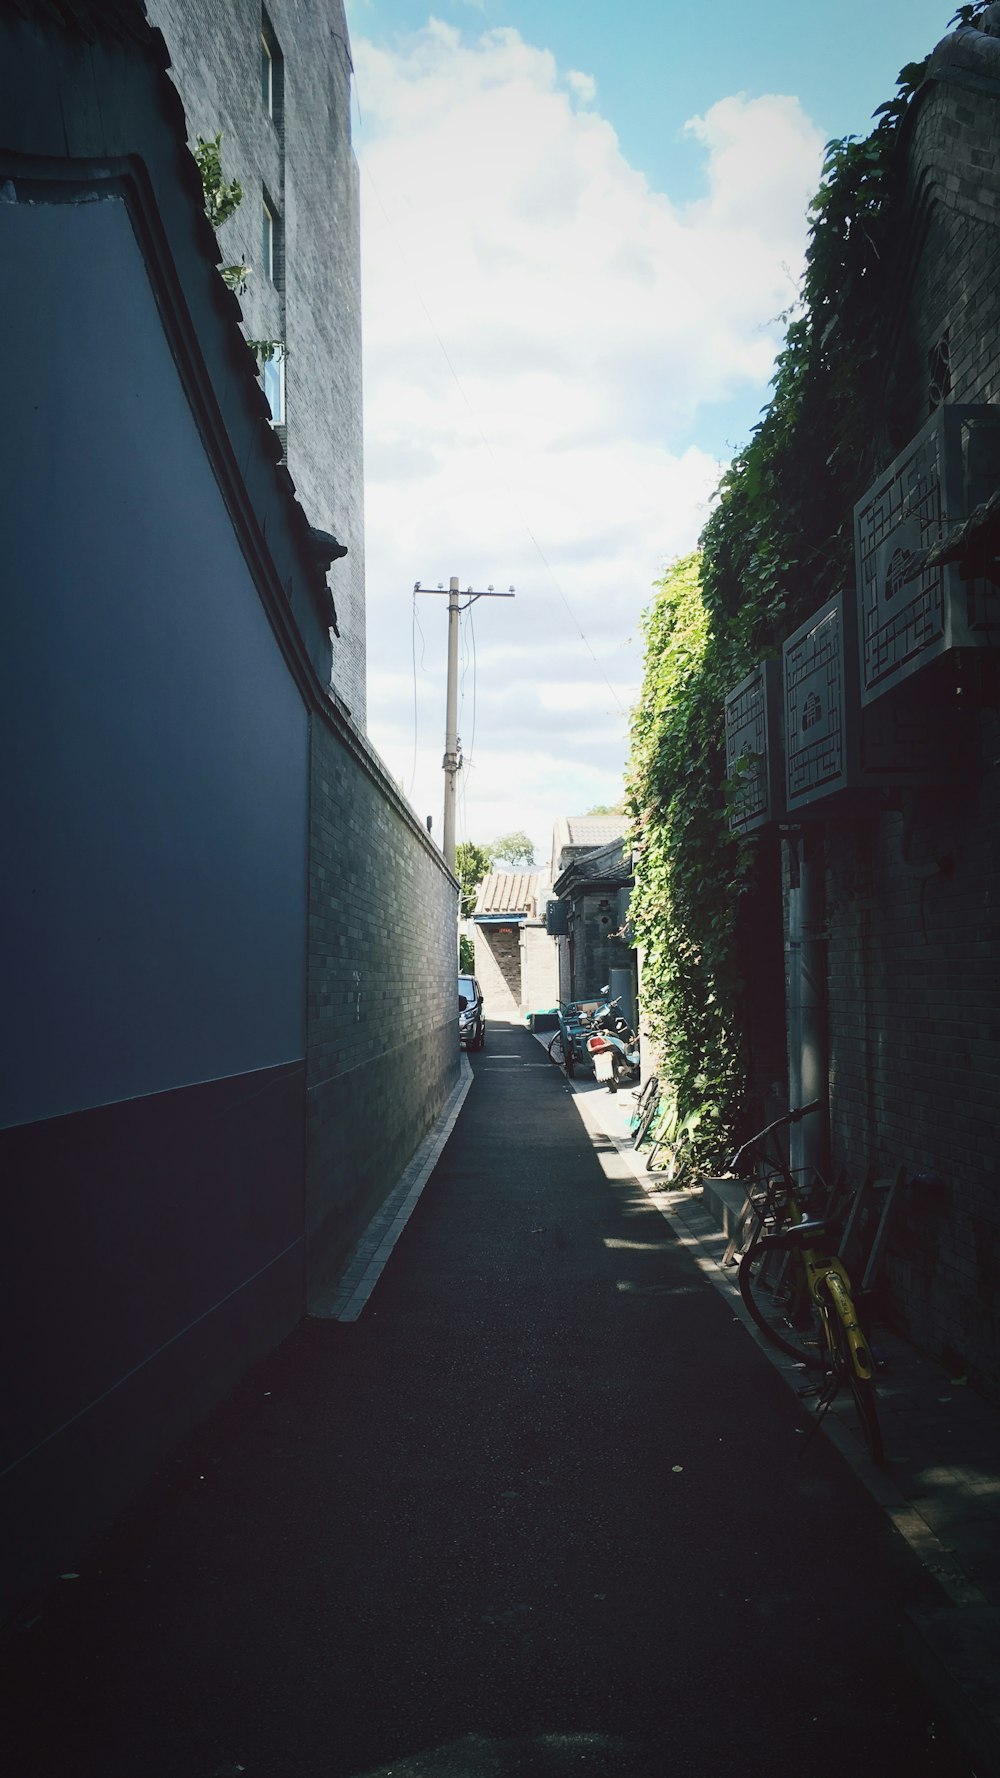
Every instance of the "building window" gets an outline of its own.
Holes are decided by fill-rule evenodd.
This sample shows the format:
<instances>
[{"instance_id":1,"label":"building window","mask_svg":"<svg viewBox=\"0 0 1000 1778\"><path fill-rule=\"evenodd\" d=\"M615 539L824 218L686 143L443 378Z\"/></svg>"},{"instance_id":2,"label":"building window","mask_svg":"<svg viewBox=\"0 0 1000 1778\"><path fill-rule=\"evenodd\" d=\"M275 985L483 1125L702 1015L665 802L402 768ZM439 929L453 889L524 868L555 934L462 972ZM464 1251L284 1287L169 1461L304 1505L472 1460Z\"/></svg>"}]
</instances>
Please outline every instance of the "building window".
<instances>
[{"instance_id":1,"label":"building window","mask_svg":"<svg viewBox=\"0 0 1000 1778\"><path fill-rule=\"evenodd\" d=\"M261 98L268 115L273 117L273 61L266 37L261 35Z\"/></svg>"},{"instance_id":2,"label":"building window","mask_svg":"<svg viewBox=\"0 0 1000 1778\"><path fill-rule=\"evenodd\" d=\"M272 423L277 426L285 424L285 371L283 347L278 346L271 357L264 361L261 368L263 388L270 408Z\"/></svg>"},{"instance_id":3,"label":"building window","mask_svg":"<svg viewBox=\"0 0 1000 1778\"><path fill-rule=\"evenodd\" d=\"M275 220L274 215L266 199L262 203L262 270L270 280L274 281L275 259Z\"/></svg>"},{"instance_id":4,"label":"building window","mask_svg":"<svg viewBox=\"0 0 1000 1778\"><path fill-rule=\"evenodd\" d=\"M949 332L946 330L932 348L928 356L929 390L929 410L932 414L947 398L951 391L950 341Z\"/></svg>"},{"instance_id":5,"label":"building window","mask_svg":"<svg viewBox=\"0 0 1000 1778\"><path fill-rule=\"evenodd\" d=\"M262 8L260 42L260 79L261 101L267 114L279 129L282 123L283 107L283 58L273 28L266 12Z\"/></svg>"}]
</instances>

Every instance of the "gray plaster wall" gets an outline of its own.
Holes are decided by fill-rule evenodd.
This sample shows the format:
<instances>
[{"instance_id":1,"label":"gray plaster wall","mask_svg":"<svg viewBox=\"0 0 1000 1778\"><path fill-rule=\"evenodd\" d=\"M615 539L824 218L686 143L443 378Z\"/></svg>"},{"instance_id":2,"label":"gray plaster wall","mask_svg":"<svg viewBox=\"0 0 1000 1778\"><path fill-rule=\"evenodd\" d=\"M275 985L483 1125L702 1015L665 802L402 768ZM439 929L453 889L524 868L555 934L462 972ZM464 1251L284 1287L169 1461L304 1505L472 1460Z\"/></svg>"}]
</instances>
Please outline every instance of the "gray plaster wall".
<instances>
[{"instance_id":1,"label":"gray plaster wall","mask_svg":"<svg viewBox=\"0 0 1000 1778\"><path fill-rule=\"evenodd\" d=\"M190 142L222 132L223 176L240 181L244 194L239 210L219 231L223 261L248 263L253 269L241 301L248 338L284 338L287 348L285 441L288 467L311 524L335 534L350 553L330 571L340 633L333 643L332 683L359 728L366 727L366 676L359 185L350 132L351 63L347 29L341 0L273 0L266 10L283 60L283 117L277 125L267 114L260 93L261 0L148 0L147 13L163 33L172 59L171 74L184 105ZM279 220L280 249L273 282L261 267L261 217L265 191Z\"/></svg>"},{"instance_id":2,"label":"gray plaster wall","mask_svg":"<svg viewBox=\"0 0 1000 1778\"><path fill-rule=\"evenodd\" d=\"M291 498L229 296L217 276L174 90L140 39L103 38L0 16L0 260L12 351L5 408L9 443L0 491L5 593L0 699L6 762L1 867L5 1039L0 1154L7 1238L0 1248L0 1343L11 1354L0 1444L0 1616L60 1571L78 1568L95 1534L180 1438L306 1310L306 1272L334 1267L417 1147L457 1078L456 883L328 685L327 606L302 510Z\"/></svg>"},{"instance_id":3,"label":"gray plaster wall","mask_svg":"<svg viewBox=\"0 0 1000 1778\"><path fill-rule=\"evenodd\" d=\"M6 762L2 928L19 942L5 948L4 1017L12 1041L0 1078L0 1126L23 1123L303 1059L305 1040L303 956L306 912L307 720L233 530L177 373L125 203L113 197L87 203L0 203L5 315L18 345L8 364L5 406L14 439L0 483L0 532L4 539L5 617L0 669ZM72 304L66 301L66 267L72 267Z\"/></svg>"},{"instance_id":4,"label":"gray plaster wall","mask_svg":"<svg viewBox=\"0 0 1000 1778\"><path fill-rule=\"evenodd\" d=\"M308 716L260 597L191 410L124 196L9 183L0 206L5 315L18 343L6 377L6 414L15 443L0 479L0 528L4 541L4 623L0 681L5 767L0 902L5 1063L0 1071L0 1152L6 1236L0 1252L0 1343L9 1355L0 1443L0 1616L53 1574L77 1567L95 1533L202 1413L292 1327L304 1309L305 997Z\"/></svg>"}]
</instances>

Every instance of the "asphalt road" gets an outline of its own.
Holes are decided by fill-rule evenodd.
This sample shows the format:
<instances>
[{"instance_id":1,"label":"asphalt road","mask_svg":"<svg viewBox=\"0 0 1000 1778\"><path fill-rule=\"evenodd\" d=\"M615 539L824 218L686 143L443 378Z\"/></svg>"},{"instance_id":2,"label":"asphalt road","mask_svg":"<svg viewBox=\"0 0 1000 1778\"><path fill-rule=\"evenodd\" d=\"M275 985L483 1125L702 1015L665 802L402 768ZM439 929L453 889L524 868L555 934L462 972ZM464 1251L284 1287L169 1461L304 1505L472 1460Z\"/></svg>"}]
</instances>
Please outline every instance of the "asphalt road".
<instances>
[{"instance_id":1,"label":"asphalt road","mask_svg":"<svg viewBox=\"0 0 1000 1778\"><path fill-rule=\"evenodd\" d=\"M423 1778L686 1778L755 1778L799 1768L814 1778L962 1778L970 1768L925 1703L900 1656L901 1609L927 1601L928 1583L834 1449L815 1439L801 1461L789 1392L614 1153L588 1138L561 1076L526 1031L493 1025L457 1126L364 1314L357 1323L305 1322L193 1439L35 1624L8 1644L5 1672L9 1734L17 1778Z\"/></svg>"}]
</instances>

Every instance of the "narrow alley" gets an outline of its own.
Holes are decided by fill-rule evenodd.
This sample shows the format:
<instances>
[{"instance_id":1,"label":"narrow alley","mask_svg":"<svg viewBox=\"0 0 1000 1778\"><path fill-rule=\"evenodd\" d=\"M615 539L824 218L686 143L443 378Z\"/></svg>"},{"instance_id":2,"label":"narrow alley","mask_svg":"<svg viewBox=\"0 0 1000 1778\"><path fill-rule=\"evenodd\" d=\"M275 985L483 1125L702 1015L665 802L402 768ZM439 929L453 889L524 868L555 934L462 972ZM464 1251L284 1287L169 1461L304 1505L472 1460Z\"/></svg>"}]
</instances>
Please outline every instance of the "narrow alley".
<instances>
[{"instance_id":1,"label":"narrow alley","mask_svg":"<svg viewBox=\"0 0 1000 1778\"><path fill-rule=\"evenodd\" d=\"M9 1771L57 1778L496 1778L587 1772L611 1778L774 1773L792 1759L818 1778L853 1771L958 1778L970 1769L903 1664L900 1613L925 1599L928 1582L834 1448L817 1438L801 1459L786 1388L614 1151L588 1136L563 1077L524 1028L493 1024L457 1125L371 1299L357 1323L307 1320L182 1449L88 1561L11 1640L4 1669L16 1745Z\"/></svg>"}]
</instances>

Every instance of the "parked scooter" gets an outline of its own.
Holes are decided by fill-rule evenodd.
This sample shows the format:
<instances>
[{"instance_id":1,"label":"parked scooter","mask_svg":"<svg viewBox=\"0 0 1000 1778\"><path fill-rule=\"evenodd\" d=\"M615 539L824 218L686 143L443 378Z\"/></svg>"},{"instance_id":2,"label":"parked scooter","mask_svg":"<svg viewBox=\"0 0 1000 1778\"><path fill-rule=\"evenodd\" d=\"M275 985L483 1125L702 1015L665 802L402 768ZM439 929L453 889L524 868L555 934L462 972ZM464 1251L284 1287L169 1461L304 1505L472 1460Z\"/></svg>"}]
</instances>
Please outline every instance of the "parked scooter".
<instances>
[{"instance_id":1,"label":"parked scooter","mask_svg":"<svg viewBox=\"0 0 1000 1778\"><path fill-rule=\"evenodd\" d=\"M620 1011L620 997L612 1001L607 999L610 990L608 985L601 989L605 1001L596 1011L592 1019L593 1030L587 1041L587 1050L594 1067L595 1079L607 1083L609 1092L616 1092L621 1082L637 1078L640 1072L640 1054L638 1040Z\"/></svg>"}]
</instances>

